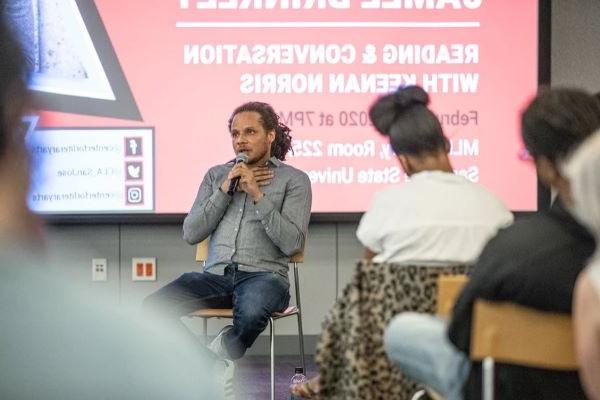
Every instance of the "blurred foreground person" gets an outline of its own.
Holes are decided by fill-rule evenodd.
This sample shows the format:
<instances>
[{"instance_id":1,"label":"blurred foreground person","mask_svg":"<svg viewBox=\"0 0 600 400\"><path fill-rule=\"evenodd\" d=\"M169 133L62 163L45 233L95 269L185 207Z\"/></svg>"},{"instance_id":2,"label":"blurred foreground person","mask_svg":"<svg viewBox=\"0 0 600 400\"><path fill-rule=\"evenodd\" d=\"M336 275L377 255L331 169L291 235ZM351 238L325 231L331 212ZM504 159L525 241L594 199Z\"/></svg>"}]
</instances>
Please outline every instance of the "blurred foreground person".
<instances>
[{"instance_id":1,"label":"blurred foreground person","mask_svg":"<svg viewBox=\"0 0 600 400\"><path fill-rule=\"evenodd\" d=\"M600 268L600 252L597 248L589 263L588 267L580 276L577 281L574 299L574 320L576 339L576 347L580 368L580 376L586 393L591 400L600 400ZM597 244L600 240L600 132L596 132L594 136L582 144L570 161L566 169L566 173L570 179L575 214L583 224L587 226L595 237Z\"/></svg>"},{"instance_id":2,"label":"blurred foreground person","mask_svg":"<svg viewBox=\"0 0 600 400\"><path fill-rule=\"evenodd\" d=\"M9 400L28 399L61 400L128 399L215 399L210 382L212 367L206 368L199 350L175 334L151 324L147 318L139 319L103 305L112 302L92 298L91 294L69 283L70 277L61 277L39 256L32 255L32 250L39 246L40 225L27 208L29 177L28 157L24 141L21 117L27 109L29 99L26 87L27 72L25 59L5 20L4 5L0 0L0 188L0 322L0 398Z\"/></svg>"}]
</instances>

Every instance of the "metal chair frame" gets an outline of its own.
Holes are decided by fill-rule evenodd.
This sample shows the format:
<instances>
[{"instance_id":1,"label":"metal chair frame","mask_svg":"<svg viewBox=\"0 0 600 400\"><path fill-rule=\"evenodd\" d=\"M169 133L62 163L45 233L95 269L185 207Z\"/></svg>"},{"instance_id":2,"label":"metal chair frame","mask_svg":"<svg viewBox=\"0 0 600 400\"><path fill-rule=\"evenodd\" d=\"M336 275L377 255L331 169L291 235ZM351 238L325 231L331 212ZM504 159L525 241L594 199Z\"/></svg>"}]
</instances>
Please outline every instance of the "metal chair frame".
<instances>
[{"instance_id":1,"label":"metal chair frame","mask_svg":"<svg viewBox=\"0 0 600 400\"><path fill-rule=\"evenodd\" d=\"M296 306L291 306L281 313L277 312L272 314L269 318L269 329L270 335L269 339L270 347L270 372L271 400L274 400L275 392L275 348L274 344L275 330L275 321L284 318L296 315L297 319L300 355L302 368L306 372L304 345L302 322L300 292L300 284L298 270L298 264L304 261L302 252L293 256L290 261L293 266ZM202 309L192 312L187 316L194 317L203 318L203 329L204 337L207 338L208 323L208 319L213 318L233 318L233 309L214 309ZM201 262L205 265L208 253L208 239L206 239L197 246L196 261Z\"/></svg>"}]
</instances>

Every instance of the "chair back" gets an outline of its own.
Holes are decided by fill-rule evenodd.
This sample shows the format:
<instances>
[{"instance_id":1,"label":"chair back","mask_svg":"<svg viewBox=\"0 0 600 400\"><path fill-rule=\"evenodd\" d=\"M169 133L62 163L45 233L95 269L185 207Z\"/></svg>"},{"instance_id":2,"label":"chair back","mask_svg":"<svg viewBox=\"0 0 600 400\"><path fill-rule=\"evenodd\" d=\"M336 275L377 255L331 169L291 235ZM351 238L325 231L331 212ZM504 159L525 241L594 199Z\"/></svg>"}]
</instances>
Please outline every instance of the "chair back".
<instances>
[{"instance_id":1,"label":"chair back","mask_svg":"<svg viewBox=\"0 0 600 400\"><path fill-rule=\"evenodd\" d=\"M300 292L300 286L298 268L298 263L303 263L304 259L304 251L302 250L291 257L290 261L293 265L294 282L295 290L295 296L296 306L299 311L301 307Z\"/></svg>"},{"instance_id":2,"label":"chair back","mask_svg":"<svg viewBox=\"0 0 600 400\"><path fill-rule=\"evenodd\" d=\"M436 310L436 315L445 319L451 315L455 302L463 288L468 281L468 275L440 275L437 282L438 286L438 292Z\"/></svg>"},{"instance_id":3,"label":"chair back","mask_svg":"<svg viewBox=\"0 0 600 400\"><path fill-rule=\"evenodd\" d=\"M571 319L569 315L565 314L540 311L510 303L493 302L481 300L475 302L471 339L471 359L479 361L489 356L499 362L537 368L556 370L574 370L578 368L575 356L574 345L574 338Z\"/></svg>"},{"instance_id":4,"label":"chair back","mask_svg":"<svg viewBox=\"0 0 600 400\"><path fill-rule=\"evenodd\" d=\"M304 251L300 251L292 256L290 260L290 263L302 263L304 260Z\"/></svg>"},{"instance_id":5,"label":"chair back","mask_svg":"<svg viewBox=\"0 0 600 400\"><path fill-rule=\"evenodd\" d=\"M205 262L208 258L208 252L210 236L199 243L197 243L195 260L198 262ZM295 264L304 262L304 252L300 251L292 256L289 262Z\"/></svg>"},{"instance_id":6,"label":"chair back","mask_svg":"<svg viewBox=\"0 0 600 400\"><path fill-rule=\"evenodd\" d=\"M196 251L196 256L195 258L197 262L201 262L204 263L207 261L208 257L209 237L197 244Z\"/></svg>"}]
</instances>

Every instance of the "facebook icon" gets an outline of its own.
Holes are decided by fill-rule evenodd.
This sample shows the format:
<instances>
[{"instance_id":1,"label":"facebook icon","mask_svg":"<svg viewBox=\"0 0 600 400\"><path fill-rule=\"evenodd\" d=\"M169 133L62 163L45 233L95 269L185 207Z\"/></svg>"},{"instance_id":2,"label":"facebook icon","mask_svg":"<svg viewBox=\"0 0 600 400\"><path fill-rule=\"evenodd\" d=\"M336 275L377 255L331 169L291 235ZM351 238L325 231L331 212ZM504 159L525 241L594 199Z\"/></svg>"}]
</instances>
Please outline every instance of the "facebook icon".
<instances>
[{"instance_id":1,"label":"facebook icon","mask_svg":"<svg viewBox=\"0 0 600 400\"><path fill-rule=\"evenodd\" d=\"M125 149L125 155L128 156L141 156L142 154L142 138L140 137L125 137L125 141L124 145Z\"/></svg>"}]
</instances>

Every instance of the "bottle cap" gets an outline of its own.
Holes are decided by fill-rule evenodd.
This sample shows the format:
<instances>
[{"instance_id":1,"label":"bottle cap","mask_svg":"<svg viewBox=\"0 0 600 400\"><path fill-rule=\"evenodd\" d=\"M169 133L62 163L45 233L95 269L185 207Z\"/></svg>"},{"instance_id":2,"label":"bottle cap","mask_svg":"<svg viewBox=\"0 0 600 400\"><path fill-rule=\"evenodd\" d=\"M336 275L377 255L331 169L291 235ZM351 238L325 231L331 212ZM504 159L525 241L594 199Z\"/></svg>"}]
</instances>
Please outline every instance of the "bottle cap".
<instances>
[{"instance_id":1,"label":"bottle cap","mask_svg":"<svg viewBox=\"0 0 600 400\"><path fill-rule=\"evenodd\" d=\"M295 370L295 374L303 374L304 372L303 368L301 367L296 367Z\"/></svg>"}]
</instances>

